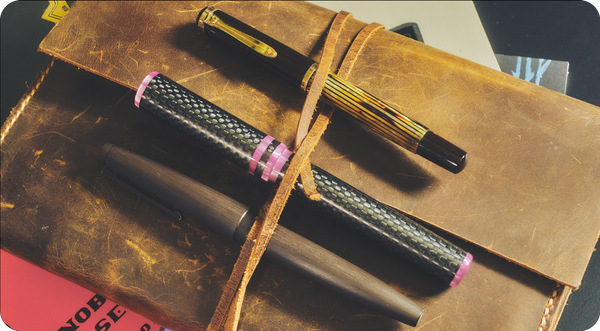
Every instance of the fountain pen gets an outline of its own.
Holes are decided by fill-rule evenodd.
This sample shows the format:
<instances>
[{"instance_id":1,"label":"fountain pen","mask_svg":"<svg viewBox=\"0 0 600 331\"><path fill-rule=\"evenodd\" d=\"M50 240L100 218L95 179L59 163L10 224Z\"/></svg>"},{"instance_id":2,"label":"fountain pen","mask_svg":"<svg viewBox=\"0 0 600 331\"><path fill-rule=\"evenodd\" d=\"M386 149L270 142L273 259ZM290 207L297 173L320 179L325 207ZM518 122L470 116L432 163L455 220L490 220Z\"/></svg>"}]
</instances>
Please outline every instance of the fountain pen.
<instances>
[{"instance_id":1,"label":"fountain pen","mask_svg":"<svg viewBox=\"0 0 600 331\"><path fill-rule=\"evenodd\" d=\"M134 101L136 106L157 116L225 157L233 163L247 170L251 174L268 182L277 183L282 180L293 154L284 144L255 128L170 79L154 71L146 77L138 89ZM367 195L317 166L311 165L316 187L321 195L320 201L309 201L347 225L434 275L450 286L455 287L461 282L472 261L472 255L422 226L403 214ZM301 182L297 182L295 192L297 196L307 199Z\"/></svg>"},{"instance_id":2,"label":"fountain pen","mask_svg":"<svg viewBox=\"0 0 600 331\"><path fill-rule=\"evenodd\" d=\"M454 173L458 173L463 170L467 162L467 153L421 124L413 120L366 91L330 72L321 95L321 100L347 113L379 134L400 146ZM207 37L214 38L231 46L238 51L258 61L284 80L308 92L317 66L316 62L220 10L213 7L203 8L197 18L197 24Z\"/></svg>"},{"instance_id":3,"label":"fountain pen","mask_svg":"<svg viewBox=\"0 0 600 331\"><path fill-rule=\"evenodd\" d=\"M254 214L243 204L176 171L127 149L106 142L99 155L99 160L105 167L102 173L176 214L183 214L224 236L239 242L244 242L255 219ZM377 312L411 326L416 326L423 312L421 307L379 279L331 252L282 226L278 226L269 243L265 252L266 257L293 269L341 294L362 304Z\"/></svg>"}]
</instances>

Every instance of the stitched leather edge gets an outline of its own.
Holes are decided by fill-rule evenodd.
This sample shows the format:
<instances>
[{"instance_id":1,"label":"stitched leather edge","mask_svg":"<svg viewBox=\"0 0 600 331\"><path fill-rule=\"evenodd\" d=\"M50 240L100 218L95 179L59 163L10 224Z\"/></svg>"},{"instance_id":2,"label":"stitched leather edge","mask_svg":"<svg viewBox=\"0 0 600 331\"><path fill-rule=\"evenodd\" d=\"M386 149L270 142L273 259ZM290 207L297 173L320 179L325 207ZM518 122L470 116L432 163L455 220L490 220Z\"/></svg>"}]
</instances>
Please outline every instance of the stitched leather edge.
<instances>
[{"instance_id":1,"label":"stitched leather edge","mask_svg":"<svg viewBox=\"0 0 600 331\"><path fill-rule=\"evenodd\" d=\"M537 331L554 331L557 326L568 299L572 292L572 288L568 286L562 285L557 282L556 286L545 305L543 311L541 315L541 319L537 326Z\"/></svg>"}]
</instances>

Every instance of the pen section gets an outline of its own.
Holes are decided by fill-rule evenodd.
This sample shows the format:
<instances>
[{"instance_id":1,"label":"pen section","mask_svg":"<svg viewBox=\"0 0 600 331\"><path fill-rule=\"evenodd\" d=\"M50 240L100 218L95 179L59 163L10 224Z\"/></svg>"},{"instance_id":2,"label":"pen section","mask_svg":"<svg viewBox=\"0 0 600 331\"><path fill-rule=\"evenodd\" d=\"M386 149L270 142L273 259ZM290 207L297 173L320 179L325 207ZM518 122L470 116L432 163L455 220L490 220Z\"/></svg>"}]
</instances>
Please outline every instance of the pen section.
<instances>
[{"instance_id":1,"label":"pen section","mask_svg":"<svg viewBox=\"0 0 600 331\"><path fill-rule=\"evenodd\" d=\"M457 286L471 263L472 257L463 250L421 226L402 214L384 205L316 166L312 166L315 183L323 198L316 204L360 233L368 237L431 273L448 285ZM240 167L247 169L254 159L258 164L257 171L254 175L268 181L275 181L283 177L286 168L285 164L275 177L269 175L268 180L263 177L264 171L274 168L273 162L269 162L281 144L273 139L267 145L272 149L267 149L259 160L253 158L262 141L268 136L236 118L218 107L161 74L151 73L138 90L139 107L154 114L218 152ZM295 192L303 191L299 183ZM301 192L298 196L305 197Z\"/></svg>"}]
</instances>

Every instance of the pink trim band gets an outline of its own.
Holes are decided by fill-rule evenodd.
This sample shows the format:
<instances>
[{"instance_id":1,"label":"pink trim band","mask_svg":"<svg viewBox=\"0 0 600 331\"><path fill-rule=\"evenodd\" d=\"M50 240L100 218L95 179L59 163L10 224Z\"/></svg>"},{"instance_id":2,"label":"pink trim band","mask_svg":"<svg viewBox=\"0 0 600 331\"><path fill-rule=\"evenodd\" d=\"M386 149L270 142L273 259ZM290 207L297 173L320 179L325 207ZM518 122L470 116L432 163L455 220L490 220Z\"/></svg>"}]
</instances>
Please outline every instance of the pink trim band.
<instances>
[{"instance_id":1,"label":"pink trim band","mask_svg":"<svg viewBox=\"0 0 600 331\"><path fill-rule=\"evenodd\" d=\"M137 107L139 108L139 104L141 100L141 98L146 88L149 83L155 76L159 74L158 72L153 72L146 76L140 85L136 93L134 102Z\"/></svg>"},{"instance_id":2,"label":"pink trim band","mask_svg":"<svg viewBox=\"0 0 600 331\"><path fill-rule=\"evenodd\" d=\"M469 268L473 260L473 256L469 253L468 252L462 264L451 283L450 284L451 287L455 287L458 286L464 276Z\"/></svg>"},{"instance_id":3,"label":"pink trim band","mask_svg":"<svg viewBox=\"0 0 600 331\"><path fill-rule=\"evenodd\" d=\"M264 153L264 152L269 145L274 139L274 138L268 135L263 138L263 139L258 146L254 152L252 156L252 158L249 164L248 172L253 175L260 159Z\"/></svg>"},{"instance_id":4,"label":"pink trim band","mask_svg":"<svg viewBox=\"0 0 600 331\"><path fill-rule=\"evenodd\" d=\"M275 164L278 160L284 150L287 150L287 148L284 144L280 143L270 156L269 159L261 176L261 179L268 182L272 171Z\"/></svg>"},{"instance_id":5,"label":"pink trim band","mask_svg":"<svg viewBox=\"0 0 600 331\"><path fill-rule=\"evenodd\" d=\"M276 162L273 167L273 169L270 175L269 180L274 183L275 183L279 175L282 168L287 161L291 155L292 153L286 148Z\"/></svg>"}]
</instances>

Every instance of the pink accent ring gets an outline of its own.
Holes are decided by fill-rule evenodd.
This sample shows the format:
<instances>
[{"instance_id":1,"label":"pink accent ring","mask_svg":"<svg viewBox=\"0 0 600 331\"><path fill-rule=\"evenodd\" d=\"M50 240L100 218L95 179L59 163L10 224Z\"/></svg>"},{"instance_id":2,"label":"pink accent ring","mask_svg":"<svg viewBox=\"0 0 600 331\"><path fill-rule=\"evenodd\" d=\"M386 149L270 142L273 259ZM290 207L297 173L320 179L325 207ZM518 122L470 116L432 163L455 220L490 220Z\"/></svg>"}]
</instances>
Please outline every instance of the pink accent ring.
<instances>
[{"instance_id":1,"label":"pink accent ring","mask_svg":"<svg viewBox=\"0 0 600 331\"><path fill-rule=\"evenodd\" d=\"M248 172L253 175L260 159L269 145L274 139L274 138L268 135L263 138L263 139L259 144L252 156L252 158L249 163L249 165Z\"/></svg>"},{"instance_id":2,"label":"pink accent ring","mask_svg":"<svg viewBox=\"0 0 600 331\"><path fill-rule=\"evenodd\" d=\"M141 100L141 98L146 88L149 83L155 76L159 74L158 72L153 72L146 76L140 85L136 93L134 102L137 107L139 108L139 104Z\"/></svg>"},{"instance_id":3,"label":"pink accent ring","mask_svg":"<svg viewBox=\"0 0 600 331\"><path fill-rule=\"evenodd\" d=\"M455 287L458 286L464 276L469 268L473 260L473 256L469 253L468 252L462 264L451 283L450 284L451 287Z\"/></svg>"},{"instance_id":4,"label":"pink accent ring","mask_svg":"<svg viewBox=\"0 0 600 331\"><path fill-rule=\"evenodd\" d=\"M277 147L273 152L269 158L261 176L261 179L268 182L274 166L275 164L278 160L282 152L288 148L285 145L280 143Z\"/></svg>"},{"instance_id":5,"label":"pink accent ring","mask_svg":"<svg viewBox=\"0 0 600 331\"><path fill-rule=\"evenodd\" d=\"M278 159L274 165L270 175L269 180L274 183L275 183L279 175L281 170L291 155L292 153L286 148Z\"/></svg>"}]
</instances>

